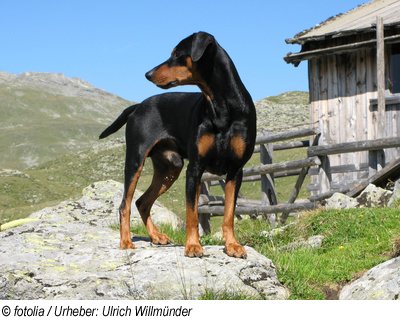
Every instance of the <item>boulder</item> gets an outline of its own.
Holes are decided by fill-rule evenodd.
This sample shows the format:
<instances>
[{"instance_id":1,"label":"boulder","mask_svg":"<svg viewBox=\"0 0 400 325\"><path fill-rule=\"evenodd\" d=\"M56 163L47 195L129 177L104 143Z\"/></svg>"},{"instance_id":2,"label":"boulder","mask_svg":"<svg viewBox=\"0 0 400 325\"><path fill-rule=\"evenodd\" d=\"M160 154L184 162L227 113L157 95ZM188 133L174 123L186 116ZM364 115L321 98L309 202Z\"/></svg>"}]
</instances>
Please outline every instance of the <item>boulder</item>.
<instances>
[{"instance_id":1,"label":"boulder","mask_svg":"<svg viewBox=\"0 0 400 325\"><path fill-rule=\"evenodd\" d=\"M396 257L379 265L366 272L361 278L345 286L342 290L339 296L339 300L399 300L400 290L400 257Z\"/></svg>"},{"instance_id":2,"label":"boulder","mask_svg":"<svg viewBox=\"0 0 400 325\"><path fill-rule=\"evenodd\" d=\"M381 188L376 186L373 184L369 184L361 193L356 199L358 203L359 207L383 207L387 206L387 204L393 193L390 191Z\"/></svg>"},{"instance_id":3,"label":"boulder","mask_svg":"<svg viewBox=\"0 0 400 325\"><path fill-rule=\"evenodd\" d=\"M358 202L356 200L341 193L334 193L330 198L325 200L325 208L328 209L338 209L336 210L354 208L358 206Z\"/></svg>"},{"instance_id":4,"label":"boulder","mask_svg":"<svg viewBox=\"0 0 400 325\"><path fill-rule=\"evenodd\" d=\"M341 193L335 193L329 198L325 200L324 205L326 209L347 209L352 208L373 207L377 207L394 206L396 201L400 196L400 184L397 185L397 191L399 192L394 192L387 190L378 187L373 184L369 184L356 198L353 198Z\"/></svg>"},{"instance_id":5,"label":"boulder","mask_svg":"<svg viewBox=\"0 0 400 325\"><path fill-rule=\"evenodd\" d=\"M273 262L247 246L248 260L228 257L223 250L223 246L204 246L205 257L201 258L184 258L184 247L179 245L157 246L153 245L148 238L133 237L136 249L119 251L119 230L111 225L117 225L116 211L122 197L122 185L112 181L94 183L85 189L81 200L74 202L64 202L54 207L44 209L31 215L27 222L0 232L0 299L188 299L196 299L205 295L222 296L233 296L242 295L246 297L264 299L286 299L289 295L288 290L279 283ZM170 218L173 214L157 203L152 212L154 219L160 214L165 213ZM181 224L174 217L172 223Z\"/></svg>"}]
</instances>

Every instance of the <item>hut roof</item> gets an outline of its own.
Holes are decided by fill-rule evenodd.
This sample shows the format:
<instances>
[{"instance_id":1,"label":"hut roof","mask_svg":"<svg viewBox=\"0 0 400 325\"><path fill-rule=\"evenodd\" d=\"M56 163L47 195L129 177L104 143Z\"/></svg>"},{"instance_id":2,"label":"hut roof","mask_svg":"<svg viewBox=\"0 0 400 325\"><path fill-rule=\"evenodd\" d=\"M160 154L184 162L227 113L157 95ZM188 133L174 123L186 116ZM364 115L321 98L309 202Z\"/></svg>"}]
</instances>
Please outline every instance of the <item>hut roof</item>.
<instances>
[{"instance_id":1,"label":"hut roof","mask_svg":"<svg viewBox=\"0 0 400 325\"><path fill-rule=\"evenodd\" d=\"M299 33L292 38L286 40L286 43L291 44L303 44L308 41L315 40L321 40L327 37L336 37L349 35L361 32L367 32L375 29L376 23L376 16L381 16L385 26L396 25L400 24L400 0L374 0L359 6L347 12L347 13L334 16L312 28Z\"/></svg>"}]
</instances>

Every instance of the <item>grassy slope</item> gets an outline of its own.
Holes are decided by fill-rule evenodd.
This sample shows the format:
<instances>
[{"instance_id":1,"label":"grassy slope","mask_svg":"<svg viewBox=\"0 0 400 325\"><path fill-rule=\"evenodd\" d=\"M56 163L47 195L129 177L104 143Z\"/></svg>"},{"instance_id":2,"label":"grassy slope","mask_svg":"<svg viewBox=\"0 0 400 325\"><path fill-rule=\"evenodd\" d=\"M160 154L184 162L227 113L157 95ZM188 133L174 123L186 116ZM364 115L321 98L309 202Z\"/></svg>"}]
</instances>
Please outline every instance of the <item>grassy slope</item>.
<instances>
[{"instance_id":1,"label":"grassy slope","mask_svg":"<svg viewBox=\"0 0 400 325\"><path fill-rule=\"evenodd\" d=\"M81 96L69 97L50 93L45 90L38 91L27 87L9 87L5 84L0 84L0 129L2 133L0 140L0 163L2 168L13 168L22 169L49 160L66 153L89 148L95 142L107 123L111 122L123 108L127 107L129 102L117 97L113 104L107 103L103 105L95 100Z\"/></svg>"},{"instance_id":2,"label":"grassy slope","mask_svg":"<svg viewBox=\"0 0 400 325\"><path fill-rule=\"evenodd\" d=\"M339 211L319 211L303 215L298 223L283 233L266 241L265 238L257 235L263 226L253 223L242 224L238 229L240 240L255 247L256 250L272 259L277 266L279 278L292 292L291 299L315 299L336 298L343 285L359 277L367 270L397 255L399 248L400 230L399 226L400 216L398 209L390 208L372 208L368 209L355 209ZM290 250L278 250L283 246L301 239L305 239L315 235L324 235L323 246L315 250L302 249L294 251Z\"/></svg>"}]
</instances>

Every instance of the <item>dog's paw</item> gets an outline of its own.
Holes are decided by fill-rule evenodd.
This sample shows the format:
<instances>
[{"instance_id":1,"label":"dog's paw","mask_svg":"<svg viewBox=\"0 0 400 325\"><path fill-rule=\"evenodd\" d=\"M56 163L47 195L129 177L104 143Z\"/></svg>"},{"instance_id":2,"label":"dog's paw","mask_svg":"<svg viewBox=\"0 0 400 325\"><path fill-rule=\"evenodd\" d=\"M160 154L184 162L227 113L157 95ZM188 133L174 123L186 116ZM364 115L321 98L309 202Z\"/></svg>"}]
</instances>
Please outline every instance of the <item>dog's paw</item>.
<instances>
[{"instance_id":1,"label":"dog's paw","mask_svg":"<svg viewBox=\"0 0 400 325\"><path fill-rule=\"evenodd\" d=\"M130 249L134 249L136 248L134 244L133 245L132 241L129 241L129 240L123 241L121 240L120 244L120 248L121 250Z\"/></svg>"},{"instance_id":2,"label":"dog's paw","mask_svg":"<svg viewBox=\"0 0 400 325\"><path fill-rule=\"evenodd\" d=\"M158 245L166 245L171 243L172 242L170 238L165 234L161 233L156 233L158 234L154 234L150 237L151 239L153 244Z\"/></svg>"},{"instance_id":3,"label":"dog's paw","mask_svg":"<svg viewBox=\"0 0 400 325\"><path fill-rule=\"evenodd\" d=\"M237 243L231 243L229 244L225 244L225 251L227 254L229 256L237 258L241 258L245 259L247 258L247 254L246 251L243 246Z\"/></svg>"},{"instance_id":4,"label":"dog's paw","mask_svg":"<svg viewBox=\"0 0 400 325\"><path fill-rule=\"evenodd\" d=\"M191 245L186 244L185 249L185 256L190 257L201 257L204 255L202 246L199 244L189 244Z\"/></svg>"}]
</instances>

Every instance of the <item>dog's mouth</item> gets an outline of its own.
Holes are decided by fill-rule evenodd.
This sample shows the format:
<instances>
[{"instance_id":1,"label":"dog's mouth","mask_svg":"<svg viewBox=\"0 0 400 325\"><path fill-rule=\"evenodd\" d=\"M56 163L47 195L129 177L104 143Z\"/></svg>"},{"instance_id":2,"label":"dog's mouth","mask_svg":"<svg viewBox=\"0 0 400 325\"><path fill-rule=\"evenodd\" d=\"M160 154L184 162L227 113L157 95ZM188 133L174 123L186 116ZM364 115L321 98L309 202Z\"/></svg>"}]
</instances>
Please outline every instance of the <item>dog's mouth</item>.
<instances>
[{"instance_id":1,"label":"dog's mouth","mask_svg":"<svg viewBox=\"0 0 400 325\"><path fill-rule=\"evenodd\" d=\"M180 83L176 80L169 82L166 84L157 84L157 86L163 89L167 89L178 86L179 84Z\"/></svg>"}]
</instances>

